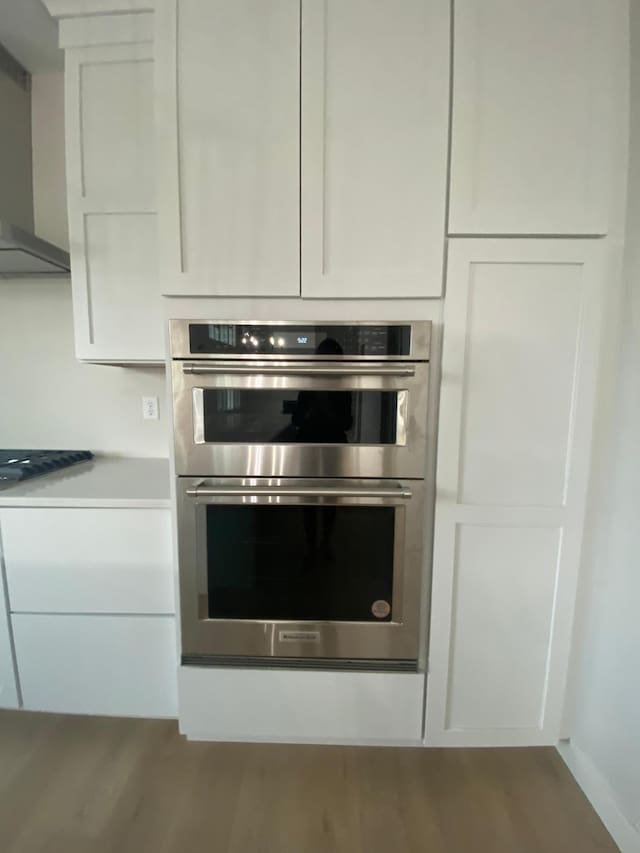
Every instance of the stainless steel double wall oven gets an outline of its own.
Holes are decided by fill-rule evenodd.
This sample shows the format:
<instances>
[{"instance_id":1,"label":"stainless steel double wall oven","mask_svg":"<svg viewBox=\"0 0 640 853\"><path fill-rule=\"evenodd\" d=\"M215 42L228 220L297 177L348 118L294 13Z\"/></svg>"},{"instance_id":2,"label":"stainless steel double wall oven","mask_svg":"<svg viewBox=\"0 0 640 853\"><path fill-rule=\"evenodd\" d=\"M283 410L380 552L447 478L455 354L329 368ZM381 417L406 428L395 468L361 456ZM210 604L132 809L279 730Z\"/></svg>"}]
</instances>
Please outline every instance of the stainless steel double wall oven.
<instances>
[{"instance_id":1,"label":"stainless steel double wall oven","mask_svg":"<svg viewBox=\"0 0 640 853\"><path fill-rule=\"evenodd\" d=\"M183 663L293 664L416 669L419 649L421 588L425 578L423 555L430 323L304 323L171 321L172 376L178 508L182 655Z\"/></svg>"}]
</instances>

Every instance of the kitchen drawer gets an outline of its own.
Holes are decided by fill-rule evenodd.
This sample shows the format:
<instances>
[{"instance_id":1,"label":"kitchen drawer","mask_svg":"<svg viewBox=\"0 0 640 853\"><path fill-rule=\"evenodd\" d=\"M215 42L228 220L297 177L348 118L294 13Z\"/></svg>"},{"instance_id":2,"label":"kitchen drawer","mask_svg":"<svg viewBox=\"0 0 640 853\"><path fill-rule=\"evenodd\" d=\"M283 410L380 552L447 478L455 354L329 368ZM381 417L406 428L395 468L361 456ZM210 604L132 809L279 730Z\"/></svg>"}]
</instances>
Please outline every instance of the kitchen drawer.
<instances>
[{"instance_id":1,"label":"kitchen drawer","mask_svg":"<svg viewBox=\"0 0 640 853\"><path fill-rule=\"evenodd\" d=\"M419 744L422 740L425 677L423 673L348 672L294 669L254 669L181 666L178 672L180 731L192 740L215 740L335 743Z\"/></svg>"},{"instance_id":2,"label":"kitchen drawer","mask_svg":"<svg viewBox=\"0 0 640 853\"><path fill-rule=\"evenodd\" d=\"M175 609L172 564L171 519L169 509L105 508L8 508L0 511L0 522L11 612L86 613L173 613Z\"/></svg>"},{"instance_id":3,"label":"kitchen drawer","mask_svg":"<svg viewBox=\"0 0 640 853\"><path fill-rule=\"evenodd\" d=\"M174 617L168 616L128 616L15 614L12 621L18 670L25 709L29 710L121 716L175 717L177 705L177 658Z\"/></svg>"}]
</instances>

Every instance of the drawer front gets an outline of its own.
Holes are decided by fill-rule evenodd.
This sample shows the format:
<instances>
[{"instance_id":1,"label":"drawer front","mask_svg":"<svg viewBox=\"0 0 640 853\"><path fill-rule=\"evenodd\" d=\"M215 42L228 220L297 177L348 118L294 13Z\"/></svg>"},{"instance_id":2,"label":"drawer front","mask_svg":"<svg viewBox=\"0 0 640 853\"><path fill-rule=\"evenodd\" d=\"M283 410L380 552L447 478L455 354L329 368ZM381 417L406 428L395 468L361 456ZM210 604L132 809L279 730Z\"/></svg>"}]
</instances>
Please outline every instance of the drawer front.
<instances>
[{"instance_id":1,"label":"drawer front","mask_svg":"<svg viewBox=\"0 0 640 853\"><path fill-rule=\"evenodd\" d=\"M419 744L422 739L422 729L425 676L420 673L366 673L273 669L247 669L181 666L178 675L181 732L191 739L281 742Z\"/></svg>"},{"instance_id":2,"label":"drawer front","mask_svg":"<svg viewBox=\"0 0 640 853\"><path fill-rule=\"evenodd\" d=\"M175 612L172 564L171 518L169 509L11 508L0 511L0 519L11 611L16 612L78 613L142 613L171 614Z\"/></svg>"},{"instance_id":3,"label":"drawer front","mask_svg":"<svg viewBox=\"0 0 640 853\"><path fill-rule=\"evenodd\" d=\"M24 705L28 710L122 716L175 717L177 713L177 659L174 618L169 616L101 616L26 614L15 614L12 620L18 670Z\"/></svg>"}]
</instances>

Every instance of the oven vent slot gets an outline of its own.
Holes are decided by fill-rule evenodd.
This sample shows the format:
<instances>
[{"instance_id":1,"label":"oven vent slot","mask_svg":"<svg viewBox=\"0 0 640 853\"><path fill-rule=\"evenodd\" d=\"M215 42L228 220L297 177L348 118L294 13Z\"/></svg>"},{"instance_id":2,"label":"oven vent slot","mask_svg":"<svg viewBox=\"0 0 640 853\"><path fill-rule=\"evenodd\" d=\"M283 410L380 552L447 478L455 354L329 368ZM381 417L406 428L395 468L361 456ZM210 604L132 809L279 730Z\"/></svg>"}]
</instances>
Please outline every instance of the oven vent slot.
<instances>
[{"instance_id":1,"label":"oven vent slot","mask_svg":"<svg viewBox=\"0 0 640 853\"><path fill-rule=\"evenodd\" d=\"M347 659L342 660L325 658L263 657L234 656L230 657L209 655L186 654L181 657L182 666L203 666L284 669L308 669L342 671L377 672L410 672L414 673L418 671L418 665L416 660Z\"/></svg>"}]
</instances>

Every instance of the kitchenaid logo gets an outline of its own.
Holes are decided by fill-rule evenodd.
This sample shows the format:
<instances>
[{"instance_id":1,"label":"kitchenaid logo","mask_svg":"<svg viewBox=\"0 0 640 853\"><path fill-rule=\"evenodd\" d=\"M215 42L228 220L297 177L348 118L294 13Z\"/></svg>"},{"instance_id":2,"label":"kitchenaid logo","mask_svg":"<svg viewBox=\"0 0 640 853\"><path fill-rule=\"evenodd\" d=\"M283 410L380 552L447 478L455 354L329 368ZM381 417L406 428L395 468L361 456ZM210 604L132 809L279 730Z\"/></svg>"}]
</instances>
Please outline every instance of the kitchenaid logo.
<instances>
[{"instance_id":1,"label":"kitchenaid logo","mask_svg":"<svg viewBox=\"0 0 640 853\"><path fill-rule=\"evenodd\" d=\"M289 631L283 630L278 633L279 642L309 642L316 643L320 642L320 631Z\"/></svg>"}]
</instances>

